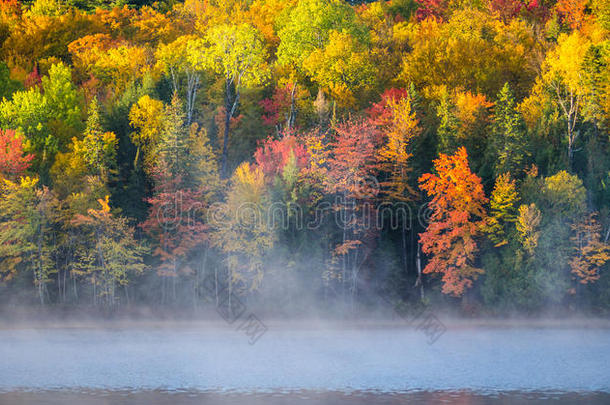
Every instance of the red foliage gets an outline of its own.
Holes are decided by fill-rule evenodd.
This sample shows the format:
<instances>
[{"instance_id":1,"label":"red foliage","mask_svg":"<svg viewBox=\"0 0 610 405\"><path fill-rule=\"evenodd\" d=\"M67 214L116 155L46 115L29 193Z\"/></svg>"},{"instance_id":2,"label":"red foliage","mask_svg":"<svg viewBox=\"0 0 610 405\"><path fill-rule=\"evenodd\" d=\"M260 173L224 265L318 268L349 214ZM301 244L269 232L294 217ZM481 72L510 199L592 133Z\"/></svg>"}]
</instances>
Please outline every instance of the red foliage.
<instances>
[{"instance_id":1,"label":"red foliage","mask_svg":"<svg viewBox=\"0 0 610 405\"><path fill-rule=\"evenodd\" d=\"M420 5L416 12L416 16L419 21L423 20L429 17L442 18L445 14L448 7L447 0L415 0Z\"/></svg>"},{"instance_id":2,"label":"red foliage","mask_svg":"<svg viewBox=\"0 0 610 405\"><path fill-rule=\"evenodd\" d=\"M22 136L16 133L12 130L0 130L0 177L4 177L10 179L16 178L22 175L24 171L28 169L35 155L24 153L24 148Z\"/></svg>"},{"instance_id":3,"label":"red foliage","mask_svg":"<svg viewBox=\"0 0 610 405\"><path fill-rule=\"evenodd\" d=\"M497 13L505 21L507 21L518 16L521 11L525 5L521 0L490 0L488 4L490 11Z\"/></svg>"},{"instance_id":4,"label":"red foliage","mask_svg":"<svg viewBox=\"0 0 610 405\"><path fill-rule=\"evenodd\" d=\"M351 120L337 126L335 140L330 144L332 156L328 163L328 191L344 193L352 198L369 197L378 192L378 184L371 179L377 170L377 148L381 141L381 133L370 122L362 120Z\"/></svg>"},{"instance_id":5,"label":"red foliage","mask_svg":"<svg viewBox=\"0 0 610 405\"><path fill-rule=\"evenodd\" d=\"M24 86L28 89L32 88L33 87L40 87L42 82L41 77L39 73L38 66L36 65L31 73L29 73L24 82Z\"/></svg>"},{"instance_id":6,"label":"red foliage","mask_svg":"<svg viewBox=\"0 0 610 405\"><path fill-rule=\"evenodd\" d=\"M161 173L157 173L154 177L158 180L153 197L146 199L150 206L147 220L139 226L156 242L156 247L152 253L161 260L161 265L158 271L159 276L177 276L179 271L191 272L187 265L189 256L197 246L203 245L208 239L208 227L204 222L206 205L203 190L184 189L180 188L181 178L170 179Z\"/></svg>"},{"instance_id":7,"label":"red foliage","mask_svg":"<svg viewBox=\"0 0 610 405\"><path fill-rule=\"evenodd\" d=\"M487 201L480 178L470 171L466 149L462 147L453 155L441 154L434 162L436 174L425 174L419 178L420 187L433 199L430 204L432 214L426 231L419 235L423 253L432 255L423 273L443 273L443 293L461 296L466 288L470 287L473 281L483 270L476 268L473 264L478 248L476 238L485 222L486 214L484 205Z\"/></svg>"},{"instance_id":8,"label":"red foliage","mask_svg":"<svg viewBox=\"0 0 610 405\"><path fill-rule=\"evenodd\" d=\"M389 105L391 100L396 101L409 96L406 89L391 88L384 91L379 102L372 105L367 111L370 122L374 125L380 127L385 127L391 124L393 113Z\"/></svg>"},{"instance_id":9,"label":"red foliage","mask_svg":"<svg viewBox=\"0 0 610 405\"><path fill-rule=\"evenodd\" d=\"M263 121L266 125L273 126L281 124L285 121L290 108L291 100L291 85L289 83L284 87L277 87L274 91L272 97L261 100L260 104L264 111L262 117Z\"/></svg>"},{"instance_id":10,"label":"red foliage","mask_svg":"<svg viewBox=\"0 0 610 405\"><path fill-rule=\"evenodd\" d=\"M527 14L530 18L535 20L541 23L546 21L550 15L550 9L544 4L544 0L530 0L527 4L526 8Z\"/></svg>"},{"instance_id":11,"label":"red foliage","mask_svg":"<svg viewBox=\"0 0 610 405\"><path fill-rule=\"evenodd\" d=\"M281 139L277 140L270 137L262 143L254 153L254 157L258 166L259 166L265 175L265 178L272 180L277 175L281 173L293 154L296 161L297 168L300 170L307 166L309 159L309 154L305 146L299 143L296 137L292 134L287 134Z\"/></svg>"}]
</instances>

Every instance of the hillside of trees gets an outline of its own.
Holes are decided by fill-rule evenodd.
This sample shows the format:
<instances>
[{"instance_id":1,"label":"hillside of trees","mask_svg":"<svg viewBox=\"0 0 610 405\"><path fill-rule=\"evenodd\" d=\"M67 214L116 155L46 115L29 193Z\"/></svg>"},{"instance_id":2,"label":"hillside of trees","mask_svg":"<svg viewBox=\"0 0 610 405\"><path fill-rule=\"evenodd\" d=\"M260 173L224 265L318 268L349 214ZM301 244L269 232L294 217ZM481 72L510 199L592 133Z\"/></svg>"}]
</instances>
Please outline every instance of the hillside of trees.
<instances>
[{"instance_id":1,"label":"hillside of trees","mask_svg":"<svg viewBox=\"0 0 610 405\"><path fill-rule=\"evenodd\" d=\"M450 308L469 314L543 313L548 310L607 314L610 309L610 5L607 0L399 0L364 2L337 0L207 0L157 1L0 0L0 307L87 308L121 312L138 305L172 309L211 308L241 303L295 315L312 310L354 314L390 303L411 308Z\"/></svg>"}]
</instances>

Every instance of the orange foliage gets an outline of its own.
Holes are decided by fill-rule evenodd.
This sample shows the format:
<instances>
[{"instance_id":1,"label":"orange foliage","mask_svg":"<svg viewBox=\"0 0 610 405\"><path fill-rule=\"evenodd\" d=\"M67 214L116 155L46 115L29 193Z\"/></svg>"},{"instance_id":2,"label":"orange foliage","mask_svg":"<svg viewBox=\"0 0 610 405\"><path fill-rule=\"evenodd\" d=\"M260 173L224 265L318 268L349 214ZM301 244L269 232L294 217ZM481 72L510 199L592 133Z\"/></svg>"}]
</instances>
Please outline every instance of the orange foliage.
<instances>
[{"instance_id":1,"label":"orange foliage","mask_svg":"<svg viewBox=\"0 0 610 405\"><path fill-rule=\"evenodd\" d=\"M405 97L399 99L391 98L387 100L387 107L391 113L384 130L385 139L385 143L380 149L378 153L381 168L389 174L388 179L380 184L387 190L387 195L393 199L403 201L409 201L417 194L409 184L409 175L411 171L409 164L409 160L412 156L413 142L420 132L415 112L412 107L410 98L407 94Z\"/></svg>"},{"instance_id":2,"label":"orange foliage","mask_svg":"<svg viewBox=\"0 0 610 405\"><path fill-rule=\"evenodd\" d=\"M486 112L486 110L493 106L493 103L491 103L486 99L485 95L479 94L473 94L470 92L459 92L456 96L456 115L460 123L461 123L463 132L466 133L470 132L477 122Z\"/></svg>"},{"instance_id":3,"label":"orange foliage","mask_svg":"<svg viewBox=\"0 0 610 405\"><path fill-rule=\"evenodd\" d=\"M559 0L556 5L556 9L558 13L562 18L563 21L572 29L580 29L590 17L585 13L588 1L589 0Z\"/></svg>"},{"instance_id":4,"label":"orange foliage","mask_svg":"<svg viewBox=\"0 0 610 405\"><path fill-rule=\"evenodd\" d=\"M571 272L577 276L580 283L585 284L596 281L600 277L598 271L610 258L610 246L601 239L601 226L595 218L596 214L594 213L586 217L584 221L573 224L572 228L575 234L571 239L575 246L574 247L576 254L570 261Z\"/></svg>"},{"instance_id":5,"label":"orange foliage","mask_svg":"<svg viewBox=\"0 0 610 405\"><path fill-rule=\"evenodd\" d=\"M474 267L474 262L478 247L476 239L485 223L486 213L484 205L487 201L480 178L470 171L466 149L461 146L454 155L441 154L433 163L437 174L425 174L419 178L420 187L432 198L430 205L433 210L427 230L419 235L423 252L432 256L423 273L443 273L443 293L460 296L484 270Z\"/></svg>"}]
</instances>

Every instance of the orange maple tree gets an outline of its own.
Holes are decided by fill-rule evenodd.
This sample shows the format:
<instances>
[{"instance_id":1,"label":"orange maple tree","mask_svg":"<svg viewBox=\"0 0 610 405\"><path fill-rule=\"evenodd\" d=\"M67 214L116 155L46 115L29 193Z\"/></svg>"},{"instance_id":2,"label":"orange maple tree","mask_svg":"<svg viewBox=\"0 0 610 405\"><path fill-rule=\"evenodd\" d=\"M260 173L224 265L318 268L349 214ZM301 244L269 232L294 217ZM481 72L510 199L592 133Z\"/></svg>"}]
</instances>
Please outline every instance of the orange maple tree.
<instances>
[{"instance_id":1,"label":"orange maple tree","mask_svg":"<svg viewBox=\"0 0 610 405\"><path fill-rule=\"evenodd\" d=\"M419 180L420 186L432 199L430 205L432 212L426 231L419 235L423 253L430 255L430 260L424 269L424 273L441 273L443 283L442 292L460 297L483 270L474 266L474 262L478 248L476 239L485 223L486 213L484 205L487 201L480 178L469 169L467 150L461 146L454 155L441 154L433 163L437 174L423 174Z\"/></svg>"}]
</instances>

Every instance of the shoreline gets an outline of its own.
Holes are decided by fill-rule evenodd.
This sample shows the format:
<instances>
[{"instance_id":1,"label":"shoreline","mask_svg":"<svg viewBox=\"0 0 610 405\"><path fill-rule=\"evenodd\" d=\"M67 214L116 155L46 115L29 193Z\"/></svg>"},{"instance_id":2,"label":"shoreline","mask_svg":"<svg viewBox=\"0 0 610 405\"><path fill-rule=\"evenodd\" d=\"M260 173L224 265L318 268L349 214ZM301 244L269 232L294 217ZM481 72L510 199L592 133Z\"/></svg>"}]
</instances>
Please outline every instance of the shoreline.
<instances>
[{"instance_id":1,"label":"shoreline","mask_svg":"<svg viewBox=\"0 0 610 405\"><path fill-rule=\"evenodd\" d=\"M218 315L216 319L211 318L207 319L199 318L186 319L144 318L137 319L123 318L106 319L100 318L78 319L0 319L0 330L53 329L235 329L239 325L239 321L232 324L226 322ZM439 315L438 320L449 330L473 329L528 328L573 329L610 329L610 318L594 317L576 317L556 319L552 318L526 318L522 317L504 318L464 318L450 317ZM417 321L409 323L401 319L316 319L312 318L294 319L264 318L260 320L270 329L293 330L377 329L417 329L419 324Z\"/></svg>"}]
</instances>

